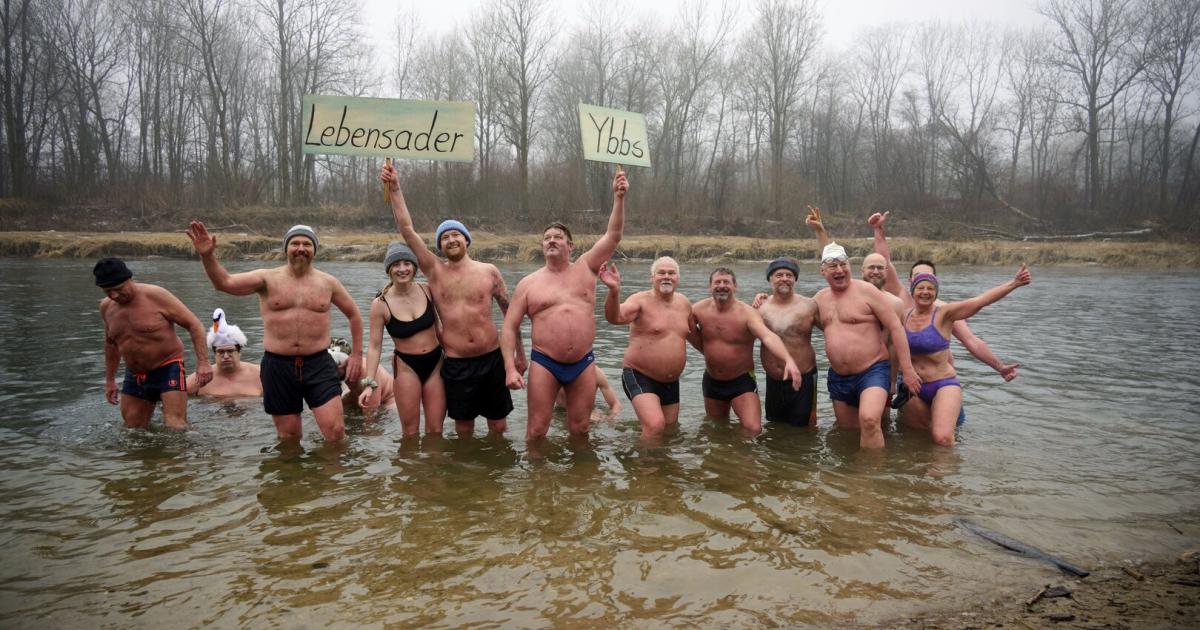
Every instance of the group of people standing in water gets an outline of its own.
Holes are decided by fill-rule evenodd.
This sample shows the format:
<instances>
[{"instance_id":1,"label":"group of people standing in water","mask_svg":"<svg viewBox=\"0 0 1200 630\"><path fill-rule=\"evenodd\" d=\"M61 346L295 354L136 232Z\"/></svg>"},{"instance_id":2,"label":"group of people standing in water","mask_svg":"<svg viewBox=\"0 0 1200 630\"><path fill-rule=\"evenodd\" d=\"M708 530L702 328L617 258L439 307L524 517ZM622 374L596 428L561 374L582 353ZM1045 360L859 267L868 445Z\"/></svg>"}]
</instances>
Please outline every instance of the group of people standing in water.
<instances>
[{"instance_id":1,"label":"group of people standing in water","mask_svg":"<svg viewBox=\"0 0 1200 630\"><path fill-rule=\"evenodd\" d=\"M952 445L963 402L948 343L952 334L1008 381L1016 376L1017 364L1004 364L968 329L964 320L1031 280L1023 265L1014 279L967 300L945 304L938 299L939 279L928 261L914 265L906 290L890 262L884 231L886 213L871 216L877 250L863 261L863 281L852 278L847 252L826 235L818 209L810 209L806 222L821 241L821 273L828 285L810 299L795 292L800 266L789 257L772 261L765 272L773 294L757 296L751 305L738 300L735 271L720 266L709 274L709 297L694 304L677 292L681 267L668 256L652 262L649 289L621 299L621 275L611 258L622 239L628 179L619 169L612 180L613 206L605 233L576 260L570 228L556 221L542 230L543 267L521 279L511 295L497 267L470 258L471 232L459 220L442 221L434 235L435 254L416 231L394 168L387 163L380 172L402 240L389 244L383 263L389 281L370 303L366 354L360 309L339 280L313 266L320 242L313 228L298 224L284 234L285 265L230 274L217 259L217 237L197 220L186 231L215 289L236 296L258 295L263 325L262 365L240 361L247 338L218 308L207 334L197 317L166 289L135 281L124 261L108 257L94 266L95 283L107 294L99 306L105 329L106 399L120 406L126 426L146 427L159 400L168 428L186 428L187 393L261 397L281 440L301 437L303 408L306 403L326 441L344 439L344 402L368 409L395 404L404 434L440 432L448 415L458 433L470 433L481 415L491 431L505 432L515 389L527 391L526 440L536 440L548 434L556 401L566 409L566 428L573 434L587 433L599 387L614 410L619 406L594 358L597 278L606 287L605 320L629 328L629 344L622 362L621 385L641 423L643 438L654 440L678 424L681 376L689 343L704 355L703 395L707 416L728 419L731 411L750 435L761 431L762 410L755 373L754 344L760 340L768 420L816 427L817 367L811 331L822 329L829 366L827 384L839 427L859 430L862 448L883 447L882 421L888 404L902 410L904 423L929 430L936 444ZM175 325L188 330L199 366L187 376ZM331 311L334 306L348 319L351 339L331 341ZM521 331L524 318L530 319L530 352L527 360ZM384 333L392 339L392 360L383 361ZM116 372L121 359L126 365L124 381L118 393ZM493 302L504 316L501 327L494 325ZM216 371L208 359L210 348L218 359Z\"/></svg>"}]
</instances>

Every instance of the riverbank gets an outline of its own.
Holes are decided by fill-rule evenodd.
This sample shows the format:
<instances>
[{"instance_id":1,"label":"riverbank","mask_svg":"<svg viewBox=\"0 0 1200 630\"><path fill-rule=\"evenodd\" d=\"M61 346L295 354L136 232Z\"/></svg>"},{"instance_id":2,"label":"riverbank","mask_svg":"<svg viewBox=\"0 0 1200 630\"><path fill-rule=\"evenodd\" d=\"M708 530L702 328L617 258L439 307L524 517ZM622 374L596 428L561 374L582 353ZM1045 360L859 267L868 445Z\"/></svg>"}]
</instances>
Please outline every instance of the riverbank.
<instances>
[{"instance_id":1,"label":"riverbank","mask_svg":"<svg viewBox=\"0 0 1200 630\"><path fill-rule=\"evenodd\" d=\"M1177 562L1106 568L1096 571L1083 580L1064 576L1042 587L1034 587L1024 594L1006 594L986 602L979 602L976 610L959 610L911 616L878 624L872 627L941 630L972 628L1178 628L1198 628L1200 622L1200 553L1191 551L1181 555ZM1055 586L1066 590L1055 591Z\"/></svg>"},{"instance_id":2,"label":"riverbank","mask_svg":"<svg viewBox=\"0 0 1200 630\"><path fill-rule=\"evenodd\" d=\"M1030 242L999 240L941 241L899 237L890 241L894 260L910 261L925 257L943 265L1014 266L1024 262L1033 266L1060 265L1096 265L1127 268L1158 269L1200 267L1200 245L1194 243L1090 241L1056 242ZM196 255L183 232L113 232L109 233L44 231L40 232L0 232L0 257L55 257L92 259L104 256L190 258ZM623 238L616 259L649 260L668 254L683 262L709 263L768 260L781 256L792 256L804 261L816 261L816 240L660 235L634 235ZM397 238L394 233L342 232L321 232L321 260L375 261L382 260L388 242ZM499 235L476 231L473 235L472 257L488 262L528 262L541 260L539 235ZM279 237L240 232L225 232L216 227L220 257L271 260L283 258ZM853 238L840 241L856 259L873 251L870 238ZM583 251L593 243L597 235L577 235L576 249Z\"/></svg>"}]
</instances>

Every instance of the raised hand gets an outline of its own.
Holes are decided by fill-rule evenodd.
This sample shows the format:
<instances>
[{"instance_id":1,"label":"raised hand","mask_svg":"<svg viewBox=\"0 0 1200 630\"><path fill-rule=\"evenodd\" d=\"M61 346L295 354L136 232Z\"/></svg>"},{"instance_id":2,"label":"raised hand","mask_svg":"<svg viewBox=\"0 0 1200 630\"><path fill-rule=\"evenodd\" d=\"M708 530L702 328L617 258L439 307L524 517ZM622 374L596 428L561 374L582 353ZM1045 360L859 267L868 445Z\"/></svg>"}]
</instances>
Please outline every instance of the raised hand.
<instances>
[{"instance_id":1,"label":"raised hand","mask_svg":"<svg viewBox=\"0 0 1200 630\"><path fill-rule=\"evenodd\" d=\"M875 229L883 229L886 221L891 211L886 211L882 213L876 212L871 215L868 220L868 224Z\"/></svg>"},{"instance_id":2,"label":"raised hand","mask_svg":"<svg viewBox=\"0 0 1200 630\"><path fill-rule=\"evenodd\" d=\"M389 163L385 163L381 170L380 180L389 191L398 190L399 184L398 175L393 165Z\"/></svg>"},{"instance_id":3,"label":"raised hand","mask_svg":"<svg viewBox=\"0 0 1200 630\"><path fill-rule=\"evenodd\" d=\"M619 170L614 174L612 189L615 195L619 198L623 198L628 190L629 186L626 175L624 170Z\"/></svg>"},{"instance_id":4,"label":"raised hand","mask_svg":"<svg viewBox=\"0 0 1200 630\"><path fill-rule=\"evenodd\" d=\"M606 260L601 266L599 270L599 277L602 283L611 290L619 290L621 281L620 275L615 263Z\"/></svg>"},{"instance_id":5,"label":"raised hand","mask_svg":"<svg viewBox=\"0 0 1200 630\"><path fill-rule=\"evenodd\" d=\"M818 231L824 231L820 209L807 204L807 207L808 212L805 221L806 225L812 229Z\"/></svg>"},{"instance_id":6,"label":"raised hand","mask_svg":"<svg viewBox=\"0 0 1200 630\"><path fill-rule=\"evenodd\" d=\"M205 225L201 222L193 219L185 233L186 233L198 254L205 256L213 253L215 249L217 240L215 235L209 233Z\"/></svg>"},{"instance_id":7,"label":"raised hand","mask_svg":"<svg viewBox=\"0 0 1200 630\"><path fill-rule=\"evenodd\" d=\"M1013 280L1016 287L1024 286L1030 284L1032 279L1031 274L1026 265L1023 262Z\"/></svg>"}]
</instances>

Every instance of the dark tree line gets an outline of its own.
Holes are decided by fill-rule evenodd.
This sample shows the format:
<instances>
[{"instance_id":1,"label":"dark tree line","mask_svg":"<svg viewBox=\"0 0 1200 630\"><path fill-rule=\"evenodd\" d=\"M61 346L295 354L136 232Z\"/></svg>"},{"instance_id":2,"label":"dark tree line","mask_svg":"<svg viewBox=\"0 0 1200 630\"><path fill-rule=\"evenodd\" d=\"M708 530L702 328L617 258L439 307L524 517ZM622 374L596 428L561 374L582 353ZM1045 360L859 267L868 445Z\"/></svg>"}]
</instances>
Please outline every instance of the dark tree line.
<instances>
[{"instance_id":1,"label":"dark tree line","mask_svg":"<svg viewBox=\"0 0 1200 630\"><path fill-rule=\"evenodd\" d=\"M1040 26L1021 32L984 23L892 25L863 30L848 52L823 46L820 10L816 0L752 0L742 5L695 2L661 25L630 20L606 2L567 24L548 0L495 0L451 33L430 33L409 15L395 18L396 52L370 50L356 3L331 0L0 0L0 113L0 196L68 203L92 200L133 208L360 205L379 203L376 159L305 155L301 150L300 98L307 93L475 101L477 108L474 164L405 163L405 179L413 205L507 224L607 206L609 169L581 160L576 106L579 101L646 113L654 168L635 175L642 221L692 230L731 230L747 224L793 229L804 203L818 204L835 213L880 208L904 209L910 215L1038 231L1151 224L1196 232L1200 205L1200 3L1195 0L1042 0Z\"/></svg>"}]
</instances>

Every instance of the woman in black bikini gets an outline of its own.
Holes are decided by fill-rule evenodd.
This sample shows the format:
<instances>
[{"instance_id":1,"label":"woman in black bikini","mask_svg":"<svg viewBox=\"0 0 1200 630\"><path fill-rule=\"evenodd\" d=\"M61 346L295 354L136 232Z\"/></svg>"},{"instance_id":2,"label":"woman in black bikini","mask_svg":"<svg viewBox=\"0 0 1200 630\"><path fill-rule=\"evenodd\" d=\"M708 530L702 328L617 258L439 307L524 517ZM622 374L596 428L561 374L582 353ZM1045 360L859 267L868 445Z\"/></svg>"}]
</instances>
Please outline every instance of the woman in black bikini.
<instances>
[{"instance_id":1,"label":"woman in black bikini","mask_svg":"<svg viewBox=\"0 0 1200 630\"><path fill-rule=\"evenodd\" d=\"M374 374L380 360L384 329L393 339L395 350L392 360L393 367L395 400L403 434L409 436L419 433L422 404L424 408L426 433L441 433L446 412L445 390L440 374L442 354L435 311L427 286L414 281L417 271L417 258L407 246L399 242L391 242L385 258L385 266L390 282L373 301L370 310L370 338L366 374ZM364 382L364 397L369 396L371 383Z\"/></svg>"}]
</instances>

